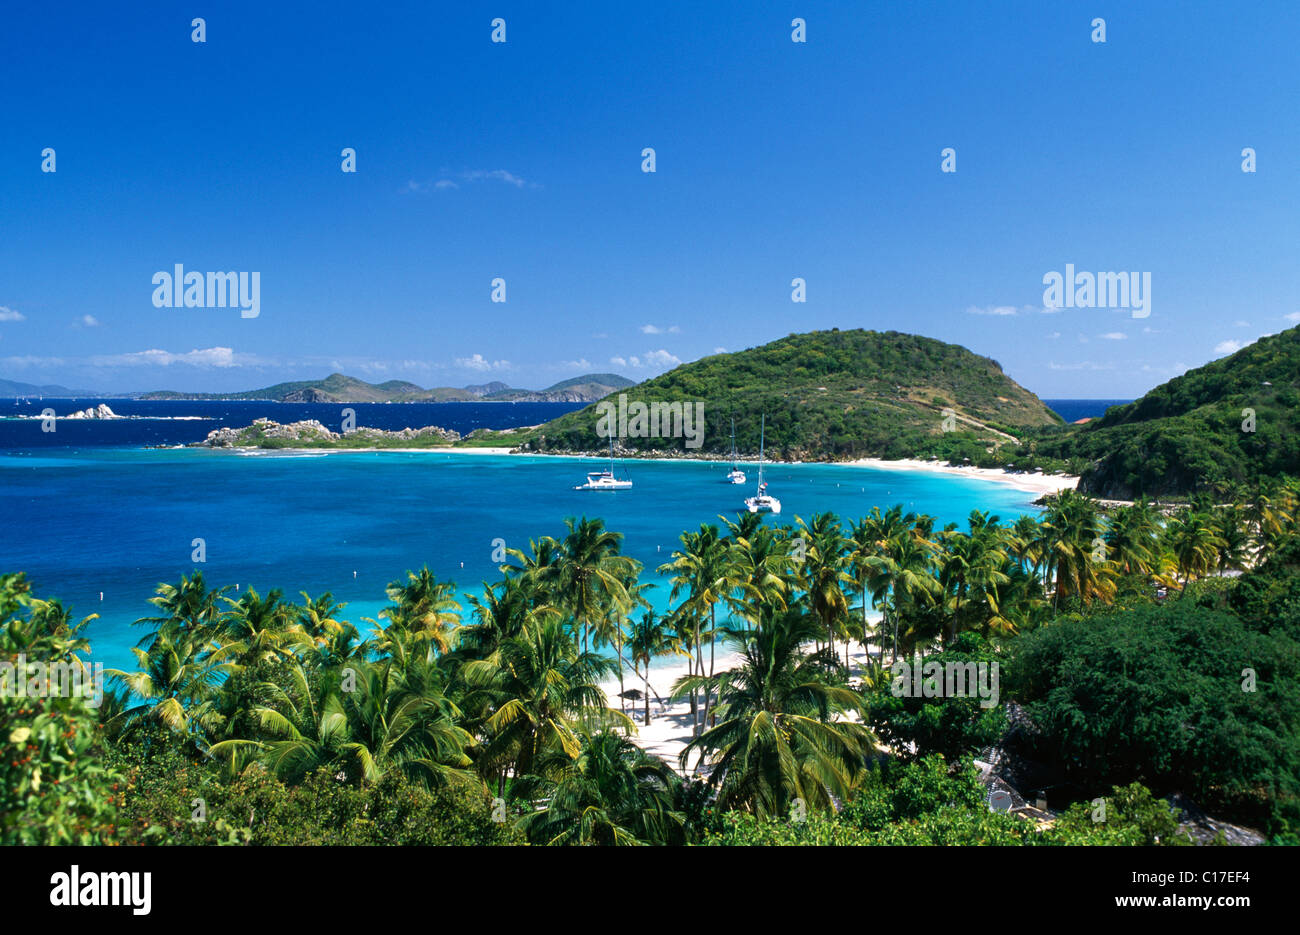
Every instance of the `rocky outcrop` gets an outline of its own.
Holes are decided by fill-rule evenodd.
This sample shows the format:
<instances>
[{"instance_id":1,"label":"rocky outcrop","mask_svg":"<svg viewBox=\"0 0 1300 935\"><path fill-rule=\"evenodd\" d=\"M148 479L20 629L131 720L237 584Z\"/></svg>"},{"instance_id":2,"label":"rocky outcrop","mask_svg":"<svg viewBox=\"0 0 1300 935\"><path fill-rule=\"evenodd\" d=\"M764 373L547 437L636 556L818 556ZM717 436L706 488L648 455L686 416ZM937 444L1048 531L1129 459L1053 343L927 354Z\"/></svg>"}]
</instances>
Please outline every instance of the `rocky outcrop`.
<instances>
[{"instance_id":1,"label":"rocky outcrop","mask_svg":"<svg viewBox=\"0 0 1300 935\"><path fill-rule=\"evenodd\" d=\"M115 414L107 404L99 404L98 406L72 413L61 418L70 419L84 420L93 419L119 419L125 417Z\"/></svg>"},{"instance_id":2,"label":"rocky outcrop","mask_svg":"<svg viewBox=\"0 0 1300 935\"><path fill-rule=\"evenodd\" d=\"M210 432L204 441L193 443L192 447L231 448L292 447L296 445L307 447L335 447L346 448L382 445L392 446L396 443L407 442L423 447L432 444L458 442L461 438L460 433L435 426L388 431L374 428L360 427L345 434L333 432L317 420L309 420L283 424L261 417L247 427L239 428L224 427Z\"/></svg>"}]
</instances>

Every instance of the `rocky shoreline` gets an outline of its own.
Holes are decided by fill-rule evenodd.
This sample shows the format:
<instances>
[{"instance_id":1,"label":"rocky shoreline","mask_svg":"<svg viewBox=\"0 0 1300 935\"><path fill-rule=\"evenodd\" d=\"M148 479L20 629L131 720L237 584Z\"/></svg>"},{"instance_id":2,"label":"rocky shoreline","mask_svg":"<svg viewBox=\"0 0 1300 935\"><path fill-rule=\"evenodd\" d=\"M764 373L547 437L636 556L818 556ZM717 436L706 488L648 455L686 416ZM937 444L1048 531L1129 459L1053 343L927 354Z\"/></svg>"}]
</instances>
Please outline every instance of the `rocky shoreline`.
<instances>
[{"instance_id":1,"label":"rocky shoreline","mask_svg":"<svg viewBox=\"0 0 1300 935\"><path fill-rule=\"evenodd\" d=\"M431 446L453 444L463 439L458 432L435 426L428 426L416 429L387 430L365 427L359 427L346 433L336 433L315 419L283 424L261 417L248 426L241 428L223 427L209 432L205 440L191 443L186 447L229 448L303 447L370 447L379 444L426 444Z\"/></svg>"}]
</instances>

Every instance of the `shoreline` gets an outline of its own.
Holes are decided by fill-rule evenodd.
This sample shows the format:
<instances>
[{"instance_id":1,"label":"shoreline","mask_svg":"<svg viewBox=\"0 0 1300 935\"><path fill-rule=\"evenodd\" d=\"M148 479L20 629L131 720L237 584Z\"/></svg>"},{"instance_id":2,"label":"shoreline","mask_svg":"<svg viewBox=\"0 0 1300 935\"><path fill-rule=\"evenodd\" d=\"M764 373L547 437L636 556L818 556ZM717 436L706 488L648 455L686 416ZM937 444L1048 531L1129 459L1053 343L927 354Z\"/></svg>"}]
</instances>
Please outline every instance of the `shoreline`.
<instances>
[{"instance_id":1,"label":"shoreline","mask_svg":"<svg viewBox=\"0 0 1300 935\"><path fill-rule=\"evenodd\" d=\"M1079 476L1036 472L1018 472L1000 468L984 468L950 465L943 462L914 459L889 460L876 458L861 458L847 461L768 461L764 463L775 466L804 465L849 467L936 474L1002 483L1026 492L1044 495L1077 488ZM224 448L209 448L205 446L176 446L182 448L244 454L264 452L268 454L281 453L298 455L308 453L371 453L375 452L488 455L567 459L579 461L605 460L598 454L555 454L540 452L525 452L511 447L479 446L460 446L405 448L376 447L350 448L289 447L281 448L236 447ZM620 460L679 463L684 461L727 463L727 458L633 457ZM758 461L739 460L741 466L757 467Z\"/></svg>"}]
</instances>

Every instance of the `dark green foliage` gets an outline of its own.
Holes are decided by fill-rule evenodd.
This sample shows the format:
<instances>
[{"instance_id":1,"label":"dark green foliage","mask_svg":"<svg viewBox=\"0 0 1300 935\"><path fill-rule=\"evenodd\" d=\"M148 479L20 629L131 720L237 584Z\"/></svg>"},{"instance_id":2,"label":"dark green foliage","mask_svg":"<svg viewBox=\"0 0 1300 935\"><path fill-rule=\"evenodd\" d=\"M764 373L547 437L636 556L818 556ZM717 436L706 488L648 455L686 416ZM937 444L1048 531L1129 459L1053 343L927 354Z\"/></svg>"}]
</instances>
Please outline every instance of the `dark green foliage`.
<instances>
[{"instance_id":1,"label":"dark green foliage","mask_svg":"<svg viewBox=\"0 0 1300 935\"><path fill-rule=\"evenodd\" d=\"M488 845L524 843L509 821L494 820L492 800L478 784L431 790L393 771L374 785L360 786L344 783L326 771L317 771L295 786L283 782L260 770L250 770L231 782L223 779L214 764L193 760L158 736L150 744L130 744L115 752L113 759L125 775L125 797L117 819L122 843L201 845L224 844L333 846L346 845Z\"/></svg>"},{"instance_id":2,"label":"dark green foliage","mask_svg":"<svg viewBox=\"0 0 1300 935\"><path fill-rule=\"evenodd\" d=\"M868 722L882 742L905 757L922 757L936 752L951 760L976 752L995 743L1006 728L1005 712L1000 702L992 707L982 707L978 697L895 697L888 681L881 681L869 697L870 710ZM967 632L959 635L950 650L926 655L923 661L943 665L948 662L981 662L990 666L1000 661L978 634ZM916 753L907 752L914 744Z\"/></svg>"},{"instance_id":3,"label":"dark green foliage","mask_svg":"<svg viewBox=\"0 0 1300 935\"><path fill-rule=\"evenodd\" d=\"M991 812L985 800L986 791L968 760L949 768L942 757L930 756L904 765L887 764L868 773L855 798L834 816L814 814L803 820L777 818L763 819L735 812L724 815L721 829L710 833L704 843L717 846L825 845L838 846L881 845L889 846L1060 845L1127 845L1184 843L1176 834L1177 823L1168 805L1138 785L1113 789L1106 799L1105 821L1094 821L1095 808L1091 803L1079 803L1049 827L1040 827L1023 817Z\"/></svg>"},{"instance_id":4,"label":"dark green foliage","mask_svg":"<svg viewBox=\"0 0 1300 935\"><path fill-rule=\"evenodd\" d=\"M1233 615L1177 602L1159 607L1140 607L1078 619L1064 619L1023 636L1015 646L1007 680L1042 734L1036 745L1038 754L1061 767L1072 781L1089 790L1138 781L1161 793L1182 791L1206 808L1276 830L1300 819L1300 645L1285 637L1254 633ZM1246 668L1255 671L1256 691L1243 691Z\"/></svg>"}]
</instances>

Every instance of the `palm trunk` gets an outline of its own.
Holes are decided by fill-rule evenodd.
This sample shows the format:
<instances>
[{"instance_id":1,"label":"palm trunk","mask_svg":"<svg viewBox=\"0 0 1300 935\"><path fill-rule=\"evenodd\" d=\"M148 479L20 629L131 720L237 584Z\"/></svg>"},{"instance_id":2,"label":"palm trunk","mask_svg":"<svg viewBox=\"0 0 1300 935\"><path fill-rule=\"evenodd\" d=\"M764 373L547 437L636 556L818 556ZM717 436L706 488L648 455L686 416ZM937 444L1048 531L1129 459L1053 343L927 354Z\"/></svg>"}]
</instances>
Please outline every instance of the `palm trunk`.
<instances>
[{"instance_id":1,"label":"palm trunk","mask_svg":"<svg viewBox=\"0 0 1300 935\"><path fill-rule=\"evenodd\" d=\"M648 682L649 659L647 657L646 662L646 670L643 678L644 692L644 725L647 726L651 725L649 699L650 690Z\"/></svg>"},{"instance_id":2,"label":"palm trunk","mask_svg":"<svg viewBox=\"0 0 1300 935\"><path fill-rule=\"evenodd\" d=\"M622 633L621 625L618 631L618 636L615 641L616 648L616 652L619 662L619 672L620 704L622 713L626 714L626 700L623 696L624 692L624 668L625 664L621 653Z\"/></svg>"},{"instance_id":3,"label":"palm trunk","mask_svg":"<svg viewBox=\"0 0 1300 935\"><path fill-rule=\"evenodd\" d=\"M702 653L702 646L700 629L698 616L695 623L695 642L696 662L697 672L702 676L704 672ZM693 712L693 736L698 736L700 732L700 722L697 716L698 710L698 706ZM707 694L705 703L707 705Z\"/></svg>"},{"instance_id":4,"label":"palm trunk","mask_svg":"<svg viewBox=\"0 0 1300 935\"><path fill-rule=\"evenodd\" d=\"M715 636L716 628L716 607L711 605L711 634L709 677L710 681L714 674L715 652L716 640ZM705 688L705 698L702 722L704 729L708 730L708 720L712 697L712 685L711 681Z\"/></svg>"}]
</instances>

